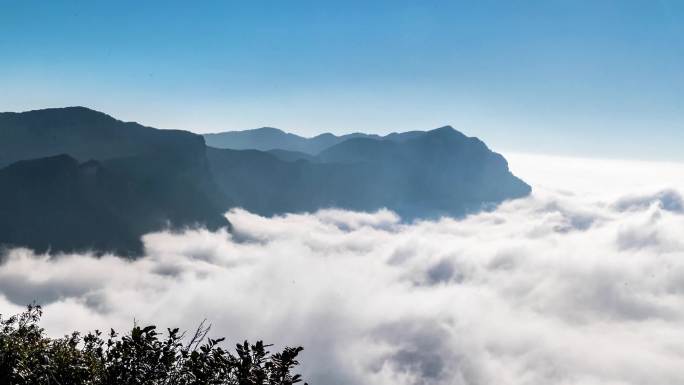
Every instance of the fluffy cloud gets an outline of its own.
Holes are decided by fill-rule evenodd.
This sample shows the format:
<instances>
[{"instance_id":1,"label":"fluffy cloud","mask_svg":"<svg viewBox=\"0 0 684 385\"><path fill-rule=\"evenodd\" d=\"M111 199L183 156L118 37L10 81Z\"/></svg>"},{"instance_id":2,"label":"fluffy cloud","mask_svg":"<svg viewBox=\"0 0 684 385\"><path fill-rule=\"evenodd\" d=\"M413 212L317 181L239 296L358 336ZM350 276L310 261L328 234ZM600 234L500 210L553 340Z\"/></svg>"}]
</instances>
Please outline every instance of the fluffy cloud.
<instances>
[{"instance_id":1,"label":"fluffy cloud","mask_svg":"<svg viewBox=\"0 0 684 385\"><path fill-rule=\"evenodd\" d=\"M265 219L239 209L227 213L235 228L233 234L197 230L178 234L158 233L145 236L146 258L130 262L110 255L97 260L87 255L42 256L25 250L10 250L0 268L0 312L13 312L34 299L46 305L45 325L52 334L106 327L126 328L135 320L190 329L205 317L214 324L213 333L233 339L261 339L281 345L304 345L303 370L311 384L684 384L684 216L678 179L684 176L684 167L677 165L570 160L512 155L512 169L536 187L532 197L505 203L494 211L464 218L404 223L392 212L361 213L333 210Z\"/></svg>"}]
</instances>

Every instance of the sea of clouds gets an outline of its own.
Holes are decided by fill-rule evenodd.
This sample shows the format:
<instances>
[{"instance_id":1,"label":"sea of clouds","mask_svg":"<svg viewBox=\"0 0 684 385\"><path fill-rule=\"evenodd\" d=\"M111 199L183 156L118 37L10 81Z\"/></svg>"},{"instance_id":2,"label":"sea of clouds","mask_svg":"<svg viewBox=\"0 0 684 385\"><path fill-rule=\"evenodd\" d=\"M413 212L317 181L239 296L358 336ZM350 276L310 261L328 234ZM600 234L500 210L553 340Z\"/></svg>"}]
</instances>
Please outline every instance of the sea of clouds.
<instances>
[{"instance_id":1,"label":"sea of clouds","mask_svg":"<svg viewBox=\"0 0 684 385\"><path fill-rule=\"evenodd\" d=\"M20 249L9 252L0 266L0 313L13 313L35 300L45 305L44 325L51 334L60 335L70 331L130 327L133 321L191 329L206 317L213 325L212 334L234 341L261 339L279 345L304 345L301 370L310 384L541 384L684 384L684 176L684 164L571 159L523 155L508 155L512 170L535 187L532 197L505 203L495 210L459 220L420 221L408 224L388 210L366 213L330 210L267 219L239 209L227 213L235 232L190 231L178 234L158 233L145 236L146 257L132 262L109 255L98 260L87 255L44 256Z\"/></svg>"}]
</instances>

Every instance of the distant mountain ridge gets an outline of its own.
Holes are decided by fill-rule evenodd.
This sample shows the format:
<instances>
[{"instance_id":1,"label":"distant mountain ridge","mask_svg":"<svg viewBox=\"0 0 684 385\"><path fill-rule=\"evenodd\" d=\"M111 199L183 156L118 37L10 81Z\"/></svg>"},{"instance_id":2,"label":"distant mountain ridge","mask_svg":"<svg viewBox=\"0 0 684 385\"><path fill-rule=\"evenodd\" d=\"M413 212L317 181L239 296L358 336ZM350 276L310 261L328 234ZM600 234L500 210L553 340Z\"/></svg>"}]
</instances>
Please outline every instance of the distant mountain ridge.
<instances>
[{"instance_id":1,"label":"distant mountain ridge","mask_svg":"<svg viewBox=\"0 0 684 385\"><path fill-rule=\"evenodd\" d=\"M287 151L293 153L303 154L312 155L317 155L324 150L333 146L351 139L363 139L386 140L398 142L418 137L426 133L426 131L411 131L399 133L395 132L386 135L368 134L356 132L337 136L331 133L325 133L309 138L304 137L271 127L262 127L262 128L206 134L204 136L207 145L215 148L236 150L253 149L263 151ZM286 157L292 157L293 154L282 154Z\"/></svg>"},{"instance_id":2,"label":"distant mountain ridge","mask_svg":"<svg viewBox=\"0 0 684 385\"><path fill-rule=\"evenodd\" d=\"M147 232L198 226L214 229L231 226L222 214L232 207L241 207L262 215L273 215L291 212L309 212L331 207L354 210L375 210L386 207L397 212L405 219L463 215L492 207L505 200L529 195L530 187L510 173L506 160L476 138L470 138L449 126L427 131L413 131L382 136L357 133L340 136L329 134L306 138L271 128L203 136L180 130L161 130L130 122L123 122L105 114L81 106L14 113L0 113L0 229L0 245L29 247L39 251L67 252L88 250L134 256L142 254L141 236ZM240 148L236 149L213 148L216 143Z\"/></svg>"},{"instance_id":3,"label":"distant mountain ridge","mask_svg":"<svg viewBox=\"0 0 684 385\"><path fill-rule=\"evenodd\" d=\"M296 159L297 153L285 152L290 159L283 159L282 152L264 152L253 150L209 149L207 153L212 173L225 194L248 210L263 215L272 215L295 211L313 211L325 207L335 207L356 210L375 210L385 207L395 211L406 219L444 216L460 216L486 208L487 204L496 204L507 199L520 198L530 193L530 187L509 172L507 163L502 156L489 150L485 144L476 138L470 138L450 127L445 127L404 137L399 140L374 139L359 137L347 140L322 151L319 155ZM231 183L238 180L242 183Z\"/></svg>"},{"instance_id":4,"label":"distant mountain ridge","mask_svg":"<svg viewBox=\"0 0 684 385\"><path fill-rule=\"evenodd\" d=\"M329 133L321 134L310 138L306 138L295 134L289 133L273 127L263 127L261 128L239 131L230 131L218 133L203 134L207 145L213 147L239 150L252 149L263 151L278 150L282 150L305 153L311 155L315 155L327 148L352 138L371 138L378 139L382 137L373 134L353 133L339 136Z\"/></svg>"}]
</instances>

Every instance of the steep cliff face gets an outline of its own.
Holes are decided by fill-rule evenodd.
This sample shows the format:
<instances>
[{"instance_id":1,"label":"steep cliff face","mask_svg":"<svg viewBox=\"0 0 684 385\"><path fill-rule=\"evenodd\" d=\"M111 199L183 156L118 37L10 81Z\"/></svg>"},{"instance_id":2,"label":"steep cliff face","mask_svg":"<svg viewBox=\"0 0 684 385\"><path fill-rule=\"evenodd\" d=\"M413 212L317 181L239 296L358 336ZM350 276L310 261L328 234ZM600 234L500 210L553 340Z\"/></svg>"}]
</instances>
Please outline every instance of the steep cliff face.
<instances>
[{"instance_id":1,"label":"steep cliff face","mask_svg":"<svg viewBox=\"0 0 684 385\"><path fill-rule=\"evenodd\" d=\"M158 230L191 226L221 227L229 224L222 215L227 201L216 187L208 168L203 137L188 132L156 129L119 121L104 114L84 108L69 108L0 114L0 162L17 162L0 171L0 185L4 187L0 193L0 244L31 247L40 250L69 251L91 249L98 251L115 251L120 254L134 255L142 253L140 238L145 233Z\"/></svg>"},{"instance_id":2,"label":"steep cliff face","mask_svg":"<svg viewBox=\"0 0 684 385\"><path fill-rule=\"evenodd\" d=\"M92 251L98 254L110 252L126 256L140 255L144 251L140 236L152 231L185 226L204 226L215 229L227 225L227 221L210 201L202 198L200 193L193 188L183 188L165 178L142 180L119 168L111 167L96 161L81 163L66 154L51 157L19 162L0 170L0 227L0 243L6 246L28 247L40 252L52 251L58 252ZM138 163L136 167L141 170L145 165Z\"/></svg>"},{"instance_id":3,"label":"steep cliff face","mask_svg":"<svg viewBox=\"0 0 684 385\"><path fill-rule=\"evenodd\" d=\"M445 215L459 216L529 194L531 187L510 173L504 157L488 149L484 143L475 138L469 138L449 126L434 130L397 137L392 140L365 138L353 138L326 149L317 156L309 159L276 152L245 151L209 149L208 156L212 171L223 192L232 199L233 204L264 215L301 211L314 211L321 208L334 207L357 210L373 210L385 207L396 211L407 219Z\"/></svg>"}]
</instances>

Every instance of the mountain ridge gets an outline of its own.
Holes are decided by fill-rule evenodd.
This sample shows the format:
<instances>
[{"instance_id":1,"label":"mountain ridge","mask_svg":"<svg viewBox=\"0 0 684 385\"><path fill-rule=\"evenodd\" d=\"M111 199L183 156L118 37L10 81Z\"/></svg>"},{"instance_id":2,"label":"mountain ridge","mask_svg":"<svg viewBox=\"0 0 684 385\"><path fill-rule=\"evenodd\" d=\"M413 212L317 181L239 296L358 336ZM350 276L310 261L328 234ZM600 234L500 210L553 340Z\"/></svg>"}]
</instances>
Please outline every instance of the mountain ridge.
<instances>
[{"instance_id":1,"label":"mountain ridge","mask_svg":"<svg viewBox=\"0 0 684 385\"><path fill-rule=\"evenodd\" d=\"M136 123L118 120L104 113L83 107L64 107L13 113L0 113L0 167L18 160L38 158L67 153L80 160L97 159L105 159L154 152L181 151L195 157L204 150L205 143L202 136L187 131L177 130L161 130Z\"/></svg>"},{"instance_id":2,"label":"mountain ridge","mask_svg":"<svg viewBox=\"0 0 684 385\"><path fill-rule=\"evenodd\" d=\"M212 171L224 193L230 195L246 209L266 216L303 211L312 211L324 207L369 211L386 208L396 211L405 219L448 215L459 216L478 211L490 204L497 204L507 199L518 198L529 194L531 187L510 173L505 158L489 149L481 140L466 136L448 125L416 135L408 135L401 141L371 139L366 137L352 138L324 150L316 156L287 152L288 159L275 151L263 152L255 150L209 149L207 154ZM263 179L250 179L248 175L261 175ZM237 186L230 184L233 180L243 181ZM239 162L245 162L238 167L234 166Z\"/></svg>"},{"instance_id":3,"label":"mountain ridge","mask_svg":"<svg viewBox=\"0 0 684 385\"><path fill-rule=\"evenodd\" d=\"M257 131L264 137L243 139L242 146L260 147L238 150L213 148L204 136L181 130L162 130L116 119L109 115L83 107L69 107L13 113L0 113L0 182L4 188L0 196L0 244L63 252L93 250L133 256L142 254L141 236L147 232L200 226L212 229L231 226L223 215L231 207L240 207L265 216L332 208L367 211L388 208L397 212L406 220L444 216L462 216L529 194L530 187L511 173L503 156L492 151L480 139L469 137L449 125L426 131L410 131L382 136L356 133L339 136L328 133L306 138L267 127Z\"/></svg>"},{"instance_id":4,"label":"mountain ridge","mask_svg":"<svg viewBox=\"0 0 684 385\"><path fill-rule=\"evenodd\" d=\"M366 134L357 132L341 135L336 135L328 132L309 137L305 137L284 131L280 129L271 127L264 127L253 129L212 133L203 135L208 146L219 148L226 148L238 150L245 149L255 149L263 151L268 151L276 149L306 153L310 155L314 155L326 148L346 140L358 137L364 137L379 138L379 136L374 134Z\"/></svg>"},{"instance_id":5,"label":"mountain ridge","mask_svg":"<svg viewBox=\"0 0 684 385\"><path fill-rule=\"evenodd\" d=\"M199 225L214 229L230 225L221 213L228 203L215 185L208 169L204 139L200 135L178 130L160 130L131 122L123 122L103 113L82 107L70 107L0 114L0 172L5 171L0 209L0 243L31 247L44 251L49 246L56 251L64 252L83 251L93 248L101 252L115 251L121 255L139 255L143 252L140 237L148 232ZM81 163L97 174L100 182L109 186L88 184L89 177L79 171ZM62 223L62 228L45 227L42 222ZM56 173L48 171L61 168L70 172ZM79 200L74 200L64 194L67 190ZM92 225L83 229L78 220ZM41 207L45 214L41 215L34 207ZM19 217L21 225L12 225ZM27 168L32 164L37 168L33 171ZM82 238L79 233L89 234ZM27 201L24 196L33 197Z\"/></svg>"},{"instance_id":6,"label":"mountain ridge","mask_svg":"<svg viewBox=\"0 0 684 385\"><path fill-rule=\"evenodd\" d=\"M272 127L264 127L253 129L220 132L203 134L208 147L239 150L246 149L255 149L263 151L281 150L304 153L310 155L316 155L328 148L351 139L364 138L368 139L393 141L398 142L415 138L431 131L452 130L466 136L448 124L434 129L422 131L417 130L402 132L392 132L386 135L370 134L355 132L347 134L337 135L328 132L309 137L302 136Z\"/></svg>"}]
</instances>

